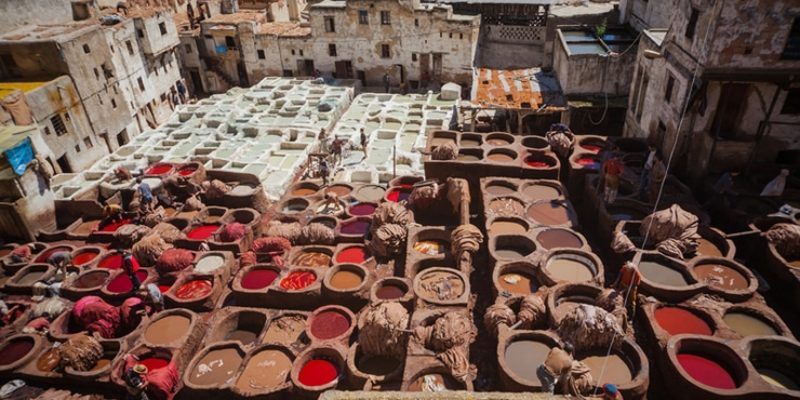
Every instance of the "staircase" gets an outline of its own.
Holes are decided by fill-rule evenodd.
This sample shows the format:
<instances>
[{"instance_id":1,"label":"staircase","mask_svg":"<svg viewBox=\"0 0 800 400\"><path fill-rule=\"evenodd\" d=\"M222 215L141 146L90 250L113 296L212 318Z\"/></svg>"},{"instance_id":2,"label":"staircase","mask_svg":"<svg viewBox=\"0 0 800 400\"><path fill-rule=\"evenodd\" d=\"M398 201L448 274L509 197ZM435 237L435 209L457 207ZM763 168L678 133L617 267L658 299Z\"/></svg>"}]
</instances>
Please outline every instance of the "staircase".
<instances>
[{"instance_id":1,"label":"staircase","mask_svg":"<svg viewBox=\"0 0 800 400\"><path fill-rule=\"evenodd\" d=\"M221 63L216 59L212 57L205 57L205 61L207 66L210 71L214 73L231 87L237 86L240 84L238 79L235 79L228 75L221 67Z\"/></svg>"}]
</instances>

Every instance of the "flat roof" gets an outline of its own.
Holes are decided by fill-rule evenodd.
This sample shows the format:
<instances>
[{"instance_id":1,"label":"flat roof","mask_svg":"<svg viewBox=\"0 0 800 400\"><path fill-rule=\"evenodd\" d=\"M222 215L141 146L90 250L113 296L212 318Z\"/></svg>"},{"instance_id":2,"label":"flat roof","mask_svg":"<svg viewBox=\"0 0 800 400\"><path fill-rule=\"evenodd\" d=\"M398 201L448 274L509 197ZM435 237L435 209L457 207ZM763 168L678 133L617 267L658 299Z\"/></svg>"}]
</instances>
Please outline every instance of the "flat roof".
<instances>
[{"instance_id":1,"label":"flat roof","mask_svg":"<svg viewBox=\"0 0 800 400\"><path fill-rule=\"evenodd\" d=\"M232 24L242 22L266 22L266 13L262 11L245 10L230 14L217 14L202 21L203 24Z\"/></svg>"},{"instance_id":2,"label":"flat roof","mask_svg":"<svg viewBox=\"0 0 800 400\"><path fill-rule=\"evenodd\" d=\"M26 93L37 89L45 85L51 81L49 80L45 81L24 81L4 82L0 82L0 98L3 98L16 90L21 90Z\"/></svg>"},{"instance_id":3,"label":"flat roof","mask_svg":"<svg viewBox=\"0 0 800 400\"><path fill-rule=\"evenodd\" d=\"M510 70L498 70L486 68L474 68L473 73L473 80L471 102L481 107L487 108L524 109L555 111L565 110L566 102L555 74L543 72L540 68L534 68Z\"/></svg>"}]
</instances>

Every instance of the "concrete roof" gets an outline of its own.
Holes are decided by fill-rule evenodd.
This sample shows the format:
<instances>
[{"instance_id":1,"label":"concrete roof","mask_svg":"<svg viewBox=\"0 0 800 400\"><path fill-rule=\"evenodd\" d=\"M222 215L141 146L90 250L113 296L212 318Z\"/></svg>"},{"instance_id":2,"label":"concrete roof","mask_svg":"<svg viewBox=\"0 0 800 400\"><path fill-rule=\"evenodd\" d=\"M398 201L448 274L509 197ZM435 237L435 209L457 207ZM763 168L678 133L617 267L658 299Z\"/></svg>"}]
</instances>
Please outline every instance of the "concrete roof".
<instances>
[{"instance_id":1,"label":"concrete roof","mask_svg":"<svg viewBox=\"0 0 800 400\"><path fill-rule=\"evenodd\" d=\"M473 78L471 102L483 108L528 109L537 110L543 108L548 111L560 111L566 107L566 102L557 79L554 74L542 72L540 68L535 68L512 70L497 70L485 68L474 68L473 73Z\"/></svg>"}]
</instances>

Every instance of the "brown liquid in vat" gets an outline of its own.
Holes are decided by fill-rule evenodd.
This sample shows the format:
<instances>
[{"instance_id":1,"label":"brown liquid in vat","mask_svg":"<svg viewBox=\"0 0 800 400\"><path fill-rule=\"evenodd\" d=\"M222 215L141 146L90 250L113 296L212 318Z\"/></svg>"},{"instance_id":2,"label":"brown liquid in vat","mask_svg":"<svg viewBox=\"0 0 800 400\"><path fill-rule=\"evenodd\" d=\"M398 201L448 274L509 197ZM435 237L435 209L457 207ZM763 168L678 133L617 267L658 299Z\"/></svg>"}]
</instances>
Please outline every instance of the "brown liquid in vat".
<instances>
[{"instance_id":1,"label":"brown liquid in vat","mask_svg":"<svg viewBox=\"0 0 800 400\"><path fill-rule=\"evenodd\" d=\"M331 277L330 282L331 287L342 290L348 290L356 288L363 282L363 278L358 274L352 271L348 270L339 270Z\"/></svg>"},{"instance_id":2,"label":"brown liquid in vat","mask_svg":"<svg viewBox=\"0 0 800 400\"><path fill-rule=\"evenodd\" d=\"M287 315L271 321L264 337L263 342L268 343L277 343L287 345L289 345L296 342L304 331L306 326L305 318L297 315Z\"/></svg>"},{"instance_id":3,"label":"brown liquid in vat","mask_svg":"<svg viewBox=\"0 0 800 400\"><path fill-rule=\"evenodd\" d=\"M704 264L696 266L693 270L699 281L704 282L713 287L726 290L743 290L748 288L749 283L745 276L732 268L721 264Z\"/></svg>"},{"instance_id":4,"label":"brown liquid in vat","mask_svg":"<svg viewBox=\"0 0 800 400\"><path fill-rule=\"evenodd\" d=\"M199 360L192 371L189 376L189 381L197 385L224 385L233 379L242 362L242 357L236 349L232 348L224 348L220 349L212 350Z\"/></svg>"},{"instance_id":5,"label":"brown liquid in vat","mask_svg":"<svg viewBox=\"0 0 800 400\"><path fill-rule=\"evenodd\" d=\"M524 234L527 230L525 226L517 222L509 221L496 221L491 224L489 228L490 232L496 235L507 234Z\"/></svg>"},{"instance_id":6,"label":"brown liquid in vat","mask_svg":"<svg viewBox=\"0 0 800 400\"><path fill-rule=\"evenodd\" d=\"M534 292L538 289L538 285L536 283L529 275L515 272L503 273L498 278L498 282L502 289L513 294L529 294Z\"/></svg>"},{"instance_id":7,"label":"brown liquid in vat","mask_svg":"<svg viewBox=\"0 0 800 400\"><path fill-rule=\"evenodd\" d=\"M531 205L527 211L527 216L540 224L549 226L560 225L570 222L570 217L567 208L562 204L555 202L543 202Z\"/></svg>"},{"instance_id":8,"label":"brown liquid in vat","mask_svg":"<svg viewBox=\"0 0 800 400\"><path fill-rule=\"evenodd\" d=\"M574 282L582 282L591 280L593 277L593 272L588 265L576 260L565 258L556 258L549 261L546 266L546 269L555 280Z\"/></svg>"},{"instance_id":9,"label":"brown liquid in vat","mask_svg":"<svg viewBox=\"0 0 800 400\"><path fill-rule=\"evenodd\" d=\"M700 255L707 256L722 257L723 255L719 248L714 244L710 241L704 238L700 238L698 242L697 254Z\"/></svg>"},{"instance_id":10,"label":"brown liquid in vat","mask_svg":"<svg viewBox=\"0 0 800 400\"><path fill-rule=\"evenodd\" d=\"M171 343L185 336L189 329L191 321L188 317L181 315L169 315L154 322L147 328L144 334L145 339L152 344L157 345L163 345Z\"/></svg>"},{"instance_id":11,"label":"brown liquid in vat","mask_svg":"<svg viewBox=\"0 0 800 400\"><path fill-rule=\"evenodd\" d=\"M276 388L285 383L290 373L292 365L292 361L284 352L273 349L266 349L256 354L250 358L235 385L246 392L255 391L265 391Z\"/></svg>"}]
</instances>

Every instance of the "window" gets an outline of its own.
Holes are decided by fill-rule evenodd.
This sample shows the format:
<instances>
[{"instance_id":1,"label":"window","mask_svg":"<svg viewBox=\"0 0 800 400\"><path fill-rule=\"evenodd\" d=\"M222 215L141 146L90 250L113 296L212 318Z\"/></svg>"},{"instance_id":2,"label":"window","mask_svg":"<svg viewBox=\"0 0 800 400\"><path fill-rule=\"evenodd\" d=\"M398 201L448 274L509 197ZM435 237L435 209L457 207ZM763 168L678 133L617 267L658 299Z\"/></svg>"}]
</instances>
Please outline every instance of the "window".
<instances>
[{"instance_id":1,"label":"window","mask_svg":"<svg viewBox=\"0 0 800 400\"><path fill-rule=\"evenodd\" d=\"M162 93L160 96L160 100L161 102L165 102L167 100L167 96L166 93Z\"/></svg>"},{"instance_id":2,"label":"window","mask_svg":"<svg viewBox=\"0 0 800 400\"><path fill-rule=\"evenodd\" d=\"M295 49L292 49L291 52L292 55L295 55Z\"/></svg>"},{"instance_id":3,"label":"window","mask_svg":"<svg viewBox=\"0 0 800 400\"><path fill-rule=\"evenodd\" d=\"M140 38L144 38L144 33L142 29L136 29L137 35Z\"/></svg>"},{"instance_id":4,"label":"window","mask_svg":"<svg viewBox=\"0 0 800 400\"><path fill-rule=\"evenodd\" d=\"M80 144L76 144L74 148L75 150L75 152L81 152Z\"/></svg>"},{"instance_id":5,"label":"window","mask_svg":"<svg viewBox=\"0 0 800 400\"><path fill-rule=\"evenodd\" d=\"M389 44L382 44L381 47L381 57L384 58L389 58L391 57L390 48Z\"/></svg>"},{"instance_id":6,"label":"window","mask_svg":"<svg viewBox=\"0 0 800 400\"><path fill-rule=\"evenodd\" d=\"M366 25L368 25L369 21L369 17L368 10L359 10L358 13L359 20L359 24Z\"/></svg>"},{"instance_id":7,"label":"window","mask_svg":"<svg viewBox=\"0 0 800 400\"><path fill-rule=\"evenodd\" d=\"M165 22L161 22L160 24L159 22L159 29L162 36L167 34L167 30Z\"/></svg>"},{"instance_id":8,"label":"window","mask_svg":"<svg viewBox=\"0 0 800 400\"><path fill-rule=\"evenodd\" d=\"M299 54L300 56L304 56L304 54L303 50L299 50Z\"/></svg>"},{"instance_id":9,"label":"window","mask_svg":"<svg viewBox=\"0 0 800 400\"><path fill-rule=\"evenodd\" d=\"M453 35L451 31L449 34L449 38L452 39Z\"/></svg>"},{"instance_id":10,"label":"window","mask_svg":"<svg viewBox=\"0 0 800 400\"><path fill-rule=\"evenodd\" d=\"M144 92L145 89L143 81L141 77L137 78L137 81L140 91Z\"/></svg>"},{"instance_id":11,"label":"window","mask_svg":"<svg viewBox=\"0 0 800 400\"><path fill-rule=\"evenodd\" d=\"M114 77L112 69L105 63L103 63L101 64L101 68L103 71L104 75L106 79L109 79Z\"/></svg>"},{"instance_id":12,"label":"window","mask_svg":"<svg viewBox=\"0 0 800 400\"><path fill-rule=\"evenodd\" d=\"M117 107L117 105L115 99L112 98L111 101L112 106L115 110Z\"/></svg>"},{"instance_id":13,"label":"window","mask_svg":"<svg viewBox=\"0 0 800 400\"><path fill-rule=\"evenodd\" d=\"M190 54L192 53L192 46L188 44L186 44L185 47L185 53Z\"/></svg>"},{"instance_id":14,"label":"window","mask_svg":"<svg viewBox=\"0 0 800 400\"><path fill-rule=\"evenodd\" d=\"M64 115L64 119L68 122L72 121L71 120L70 114L67 112L65 112Z\"/></svg>"},{"instance_id":15,"label":"window","mask_svg":"<svg viewBox=\"0 0 800 400\"><path fill-rule=\"evenodd\" d=\"M415 27L419 27L419 20L416 18L415 17L414 22Z\"/></svg>"},{"instance_id":16,"label":"window","mask_svg":"<svg viewBox=\"0 0 800 400\"><path fill-rule=\"evenodd\" d=\"M115 50L113 45L110 45L110 49L113 54L115 51Z\"/></svg>"},{"instance_id":17,"label":"window","mask_svg":"<svg viewBox=\"0 0 800 400\"><path fill-rule=\"evenodd\" d=\"M63 135L67 133L67 129L61 116L57 114L50 118L50 122L52 123L55 133L59 136Z\"/></svg>"},{"instance_id":18,"label":"window","mask_svg":"<svg viewBox=\"0 0 800 400\"><path fill-rule=\"evenodd\" d=\"M690 39L694 38L697 22L698 22L699 12L697 9L692 7L690 17L686 29L685 36Z\"/></svg>"},{"instance_id":19,"label":"window","mask_svg":"<svg viewBox=\"0 0 800 400\"><path fill-rule=\"evenodd\" d=\"M793 23L787 39L783 53L781 58L787 60L800 60L800 17L796 17Z\"/></svg>"},{"instance_id":20,"label":"window","mask_svg":"<svg viewBox=\"0 0 800 400\"><path fill-rule=\"evenodd\" d=\"M228 50L237 50L236 42L233 36L225 36L225 43Z\"/></svg>"},{"instance_id":21,"label":"window","mask_svg":"<svg viewBox=\"0 0 800 400\"><path fill-rule=\"evenodd\" d=\"M672 75L668 73L668 78L666 86L665 95L664 99L667 103L671 103L674 87L675 83L675 79Z\"/></svg>"},{"instance_id":22,"label":"window","mask_svg":"<svg viewBox=\"0 0 800 400\"><path fill-rule=\"evenodd\" d=\"M335 32L335 27L334 18L331 16L326 16L325 15L324 20L325 31L331 33L331 32Z\"/></svg>"},{"instance_id":23,"label":"window","mask_svg":"<svg viewBox=\"0 0 800 400\"><path fill-rule=\"evenodd\" d=\"M380 12L381 20L381 24L384 25L390 25L391 23L390 16L390 12L388 11L382 11Z\"/></svg>"},{"instance_id":24,"label":"window","mask_svg":"<svg viewBox=\"0 0 800 400\"><path fill-rule=\"evenodd\" d=\"M44 130L46 135L50 135L52 133L49 127L45 127Z\"/></svg>"},{"instance_id":25,"label":"window","mask_svg":"<svg viewBox=\"0 0 800 400\"><path fill-rule=\"evenodd\" d=\"M90 52L90 46L89 48L88 44L83 44L82 48L83 48L84 53L89 54Z\"/></svg>"},{"instance_id":26,"label":"window","mask_svg":"<svg viewBox=\"0 0 800 400\"><path fill-rule=\"evenodd\" d=\"M86 136L83 140L85 148L91 148L94 146L92 142L90 137Z\"/></svg>"},{"instance_id":27,"label":"window","mask_svg":"<svg viewBox=\"0 0 800 400\"><path fill-rule=\"evenodd\" d=\"M781 112L781 114L796 115L800 114L800 88L796 88L792 89L789 89L784 102Z\"/></svg>"},{"instance_id":28,"label":"window","mask_svg":"<svg viewBox=\"0 0 800 400\"><path fill-rule=\"evenodd\" d=\"M284 69L283 72L283 76L286 77L293 77L293 71L288 69Z\"/></svg>"},{"instance_id":29,"label":"window","mask_svg":"<svg viewBox=\"0 0 800 400\"><path fill-rule=\"evenodd\" d=\"M131 40L127 40L126 42L126 46L129 54L132 55L133 55L134 51Z\"/></svg>"},{"instance_id":30,"label":"window","mask_svg":"<svg viewBox=\"0 0 800 400\"><path fill-rule=\"evenodd\" d=\"M336 45L334 44L329 44L328 47L329 56L334 57L338 56L337 55L336 50Z\"/></svg>"},{"instance_id":31,"label":"window","mask_svg":"<svg viewBox=\"0 0 800 400\"><path fill-rule=\"evenodd\" d=\"M459 35L459 39L463 39L463 33L460 33Z\"/></svg>"},{"instance_id":32,"label":"window","mask_svg":"<svg viewBox=\"0 0 800 400\"><path fill-rule=\"evenodd\" d=\"M411 58L413 62L416 62L417 60L417 53L412 53L412 57Z\"/></svg>"},{"instance_id":33,"label":"window","mask_svg":"<svg viewBox=\"0 0 800 400\"><path fill-rule=\"evenodd\" d=\"M265 54L264 50L257 50L257 55L259 59L265 59Z\"/></svg>"},{"instance_id":34,"label":"window","mask_svg":"<svg viewBox=\"0 0 800 400\"><path fill-rule=\"evenodd\" d=\"M93 68L94 75L96 76L96 79L100 79L98 78L100 77L99 72L97 68Z\"/></svg>"}]
</instances>

